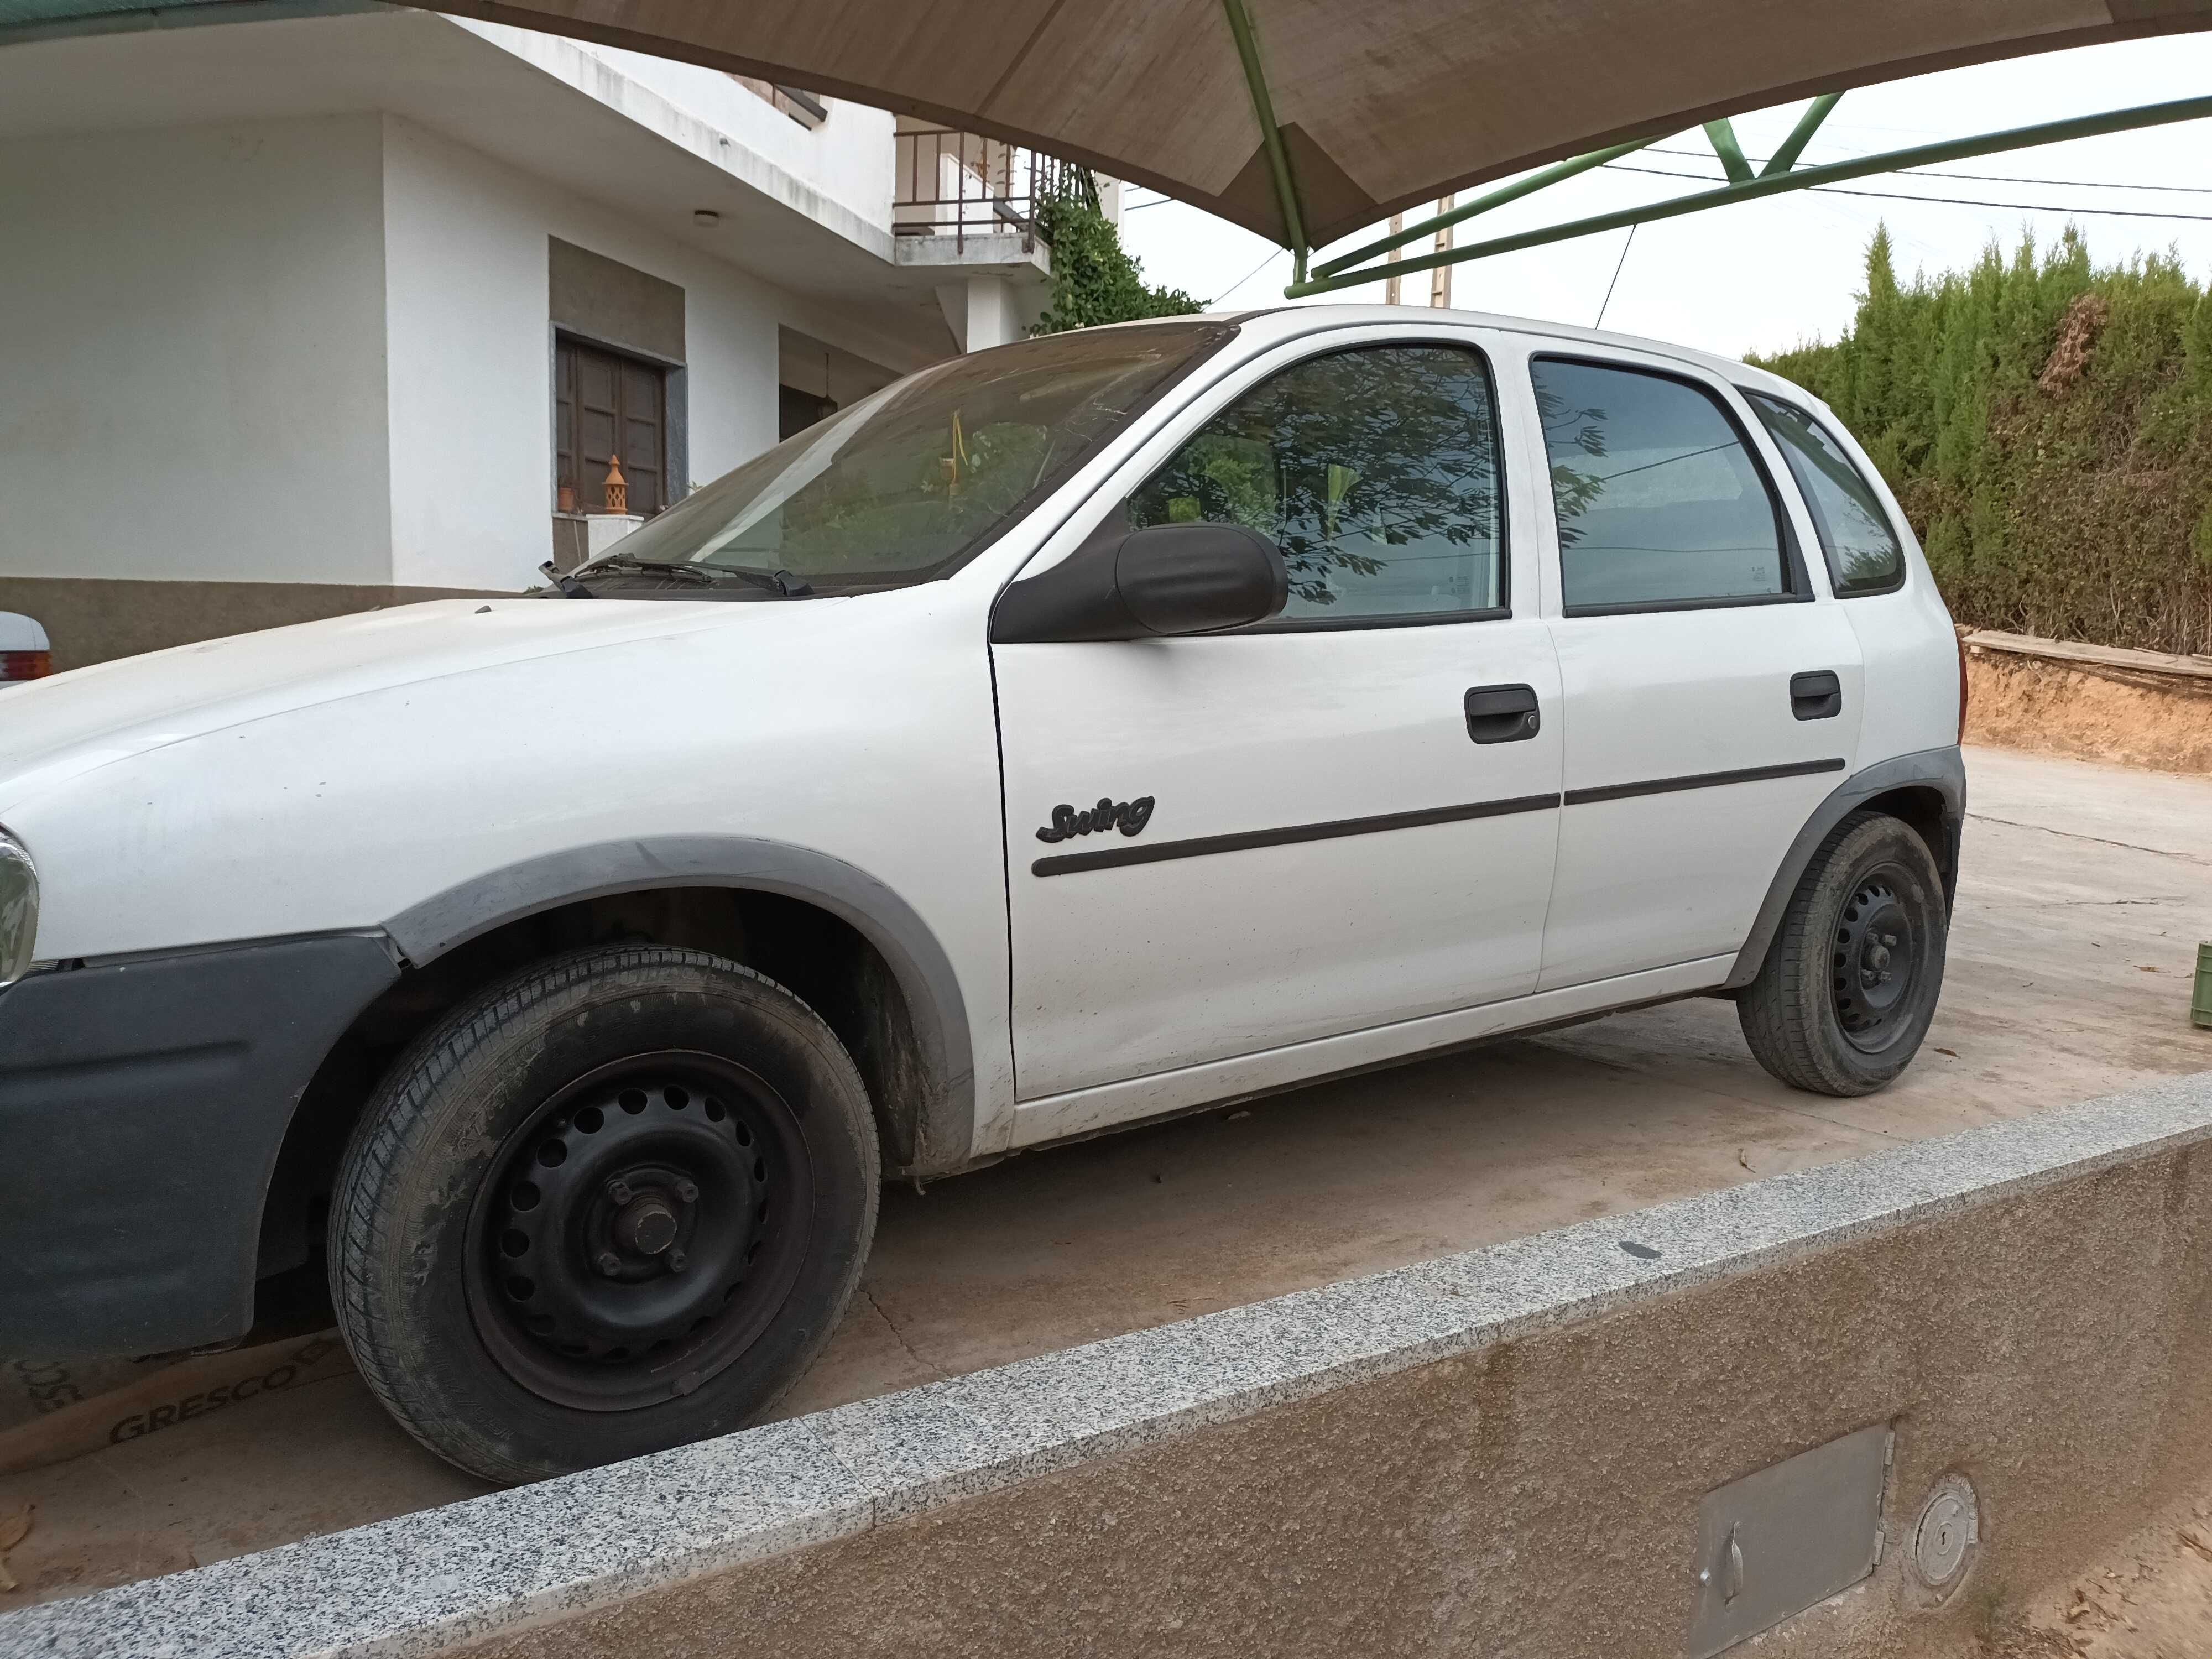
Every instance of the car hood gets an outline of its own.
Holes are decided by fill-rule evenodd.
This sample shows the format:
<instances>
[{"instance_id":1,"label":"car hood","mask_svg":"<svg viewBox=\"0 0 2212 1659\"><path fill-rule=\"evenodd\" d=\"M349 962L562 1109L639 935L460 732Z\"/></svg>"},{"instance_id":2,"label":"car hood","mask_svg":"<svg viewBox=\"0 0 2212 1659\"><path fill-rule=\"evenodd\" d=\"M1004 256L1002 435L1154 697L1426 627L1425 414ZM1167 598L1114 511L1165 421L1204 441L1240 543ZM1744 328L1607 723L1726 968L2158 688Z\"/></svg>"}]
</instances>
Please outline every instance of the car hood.
<instances>
[{"instance_id":1,"label":"car hood","mask_svg":"<svg viewBox=\"0 0 2212 1659\"><path fill-rule=\"evenodd\" d=\"M789 616L781 605L643 600L580 601L518 599L434 601L241 635L111 661L0 691L0 808L38 789L124 758L289 711L509 663L718 628L750 629ZM805 600L810 611L845 602Z\"/></svg>"}]
</instances>

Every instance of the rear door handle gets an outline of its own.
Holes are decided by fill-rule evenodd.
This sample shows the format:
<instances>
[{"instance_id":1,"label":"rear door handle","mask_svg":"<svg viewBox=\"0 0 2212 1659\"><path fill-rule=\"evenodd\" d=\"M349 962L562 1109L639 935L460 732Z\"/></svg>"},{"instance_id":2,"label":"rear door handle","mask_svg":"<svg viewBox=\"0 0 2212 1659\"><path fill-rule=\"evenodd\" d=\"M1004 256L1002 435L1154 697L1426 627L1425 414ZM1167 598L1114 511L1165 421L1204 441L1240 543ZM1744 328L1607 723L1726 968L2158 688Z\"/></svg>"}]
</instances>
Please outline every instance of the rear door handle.
<instances>
[{"instance_id":1,"label":"rear door handle","mask_svg":"<svg viewBox=\"0 0 2212 1659\"><path fill-rule=\"evenodd\" d=\"M1469 737L1478 745L1530 739L1541 729L1538 698L1533 688L1526 684L1472 688L1465 693L1464 708Z\"/></svg>"},{"instance_id":2,"label":"rear door handle","mask_svg":"<svg viewBox=\"0 0 2212 1659\"><path fill-rule=\"evenodd\" d=\"M1841 713L1842 696L1839 677L1832 671L1815 671L1798 673L1790 678L1790 688L1793 715L1800 721L1832 718Z\"/></svg>"}]
</instances>

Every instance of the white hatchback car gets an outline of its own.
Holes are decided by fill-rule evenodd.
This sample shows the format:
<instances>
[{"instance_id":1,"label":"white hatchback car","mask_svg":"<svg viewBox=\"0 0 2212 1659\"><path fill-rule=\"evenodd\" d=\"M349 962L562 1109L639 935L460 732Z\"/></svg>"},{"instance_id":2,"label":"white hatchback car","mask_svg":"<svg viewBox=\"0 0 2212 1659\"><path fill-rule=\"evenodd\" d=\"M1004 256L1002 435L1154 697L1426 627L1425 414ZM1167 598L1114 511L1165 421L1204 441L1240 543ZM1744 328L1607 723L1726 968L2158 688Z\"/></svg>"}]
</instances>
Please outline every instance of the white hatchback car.
<instances>
[{"instance_id":1,"label":"white hatchback car","mask_svg":"<svg viewBox=\"0 0 2212 1659\"><path fill-rule=\"evenodd\" d=\"M1643 341L1442 311L1328 307L1177 319L1042 337L954 361L900 382L738 468L538 596L424 604L110 662L9 696L0 743L0 1130L11 1194L0 1211L0 1352L137 1353L236 1340L283 1280L327 1273L344 1335L369 1385L424 1444L487 1478L520 1480L731 1430L758 1417L821 1352L861 1273L884 1177L938 1178L1029 1148L1449 1048L1681 996L1733 997L1753 1053L1787 1083L1836 1095L1876 1089L1909 1063L1936 1005L1963 808L1960 661L1947 612L1895 501L1837 422L1796 386L1738 364Z\"/></svg>"}]
</instances>

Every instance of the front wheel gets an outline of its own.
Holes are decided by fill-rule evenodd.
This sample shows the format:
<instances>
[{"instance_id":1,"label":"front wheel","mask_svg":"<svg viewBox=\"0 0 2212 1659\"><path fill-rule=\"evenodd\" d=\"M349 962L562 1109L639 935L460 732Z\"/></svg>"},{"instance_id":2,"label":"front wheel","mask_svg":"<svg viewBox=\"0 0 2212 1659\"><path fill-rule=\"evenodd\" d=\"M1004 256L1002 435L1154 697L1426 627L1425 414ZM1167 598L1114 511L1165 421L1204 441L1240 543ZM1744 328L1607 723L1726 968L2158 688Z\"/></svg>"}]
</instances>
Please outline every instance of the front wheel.
<instances>
[{"instance_id":1,"label":"front wheel","mask_svg":"<svg viewBox=\"0 0 2212 1659\"><path fill-rule=\"evenodd\" d=\"M752 1421L798 1380L826 1342L857 1284L875 1223L879 1158L866 1089L836 1036L798 997L738 964L697 951L633 945L596 950L539 964L464 1003L413 1046L371 1100L342 1166L330 1221L333 1291L343 1335L370 1389L416 1439L459 1467L497 1482L533 1480L727 1432Z\"/></svg>"},{"instance_id":2,"label":"front wheel","mask_svg":"<svg viewBox=\"0 0 2212 1659\"><path fill-rule=\"evenodd\" d=\"M1810 860L1756 978L1738 997L1739 1020L1753 1054L1774 1077L1796 1088L1838 1097L1865 1095L1893 1081L1914 1058L1935 1014L1945 967L1948 913L1938 871L1925 842L1903 821L1875 811L1849 815L1831 831Z\"/></svg>"}]
</instances>

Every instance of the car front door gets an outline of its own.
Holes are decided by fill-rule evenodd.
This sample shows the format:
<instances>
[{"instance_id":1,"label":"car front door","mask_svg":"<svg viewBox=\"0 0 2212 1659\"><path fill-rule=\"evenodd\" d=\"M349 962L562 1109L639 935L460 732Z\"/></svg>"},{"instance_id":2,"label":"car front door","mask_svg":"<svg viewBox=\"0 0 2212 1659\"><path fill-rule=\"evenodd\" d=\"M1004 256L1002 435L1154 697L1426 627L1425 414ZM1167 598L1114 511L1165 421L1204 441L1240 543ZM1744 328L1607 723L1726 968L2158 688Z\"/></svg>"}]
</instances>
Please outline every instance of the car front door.
<instances>
[{"instance_id":1,"label":"car front door","mask_svg":"<svg viewBox=\"0 0 2212 1659\"><path fill-rule=\"evenodd\" d=\"M1040 556L1045 562L1105 523L1235 522L1267 533L1286 554L1292 596L1276 620L1224 634L1145 641L994 646L1006 787L1019 1144L1144 1114L1144 1097L1083 1091L1528 993L1534 987L1553 866L1561 753L1554 651L1515 548L1534 505L1510 528L1492 368L1472 334L1440 330L1428 337L1307 342L1245 365L1167 426Z\"/></svg>"},{"instance_id":2,"label":"car front door","mask_svg":"<svg viewBox=\"0 0 2212 1659\"><path fill-rule=\"evenodd\" d=\"M1811 583L1797 517L1729 390L1678 363L1578 347L1573 356L1534 355L1528 380L1549 459L1559 588L1553 628L1562 674L1565 724L1565 802L1540 988L1553 989L1684 964L1713 963L1717 983L1743 939L1792 839L1854 763L1862 707L1862 660L1855 635L1834 600Z\"/></svg>"}]
</instances>

